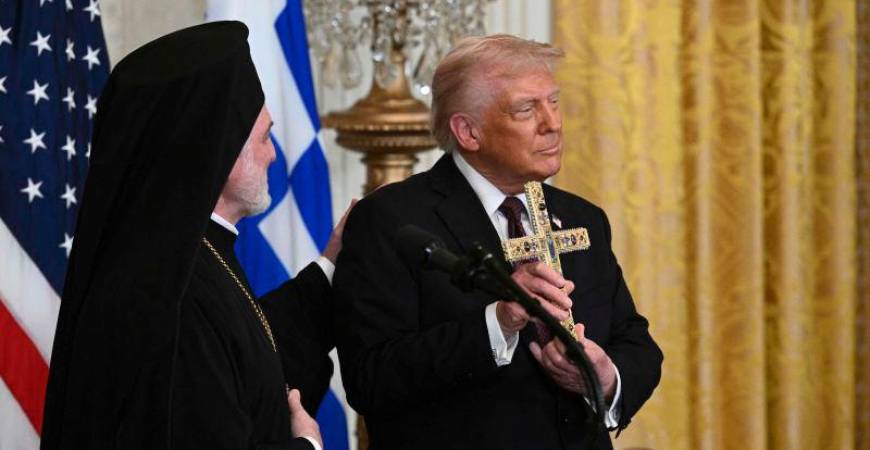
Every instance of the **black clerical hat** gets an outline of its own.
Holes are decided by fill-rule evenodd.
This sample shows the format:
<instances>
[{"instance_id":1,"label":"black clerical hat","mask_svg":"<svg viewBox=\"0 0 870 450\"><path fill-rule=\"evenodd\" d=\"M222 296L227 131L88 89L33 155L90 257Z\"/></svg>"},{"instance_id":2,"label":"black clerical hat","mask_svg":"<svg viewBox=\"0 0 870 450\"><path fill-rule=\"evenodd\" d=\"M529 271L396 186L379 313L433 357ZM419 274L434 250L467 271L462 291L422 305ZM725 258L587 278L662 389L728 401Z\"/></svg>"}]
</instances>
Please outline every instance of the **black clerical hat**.
<instances>
[{"instance_id":1,"label":"black clerical hat","mask_svg":"<svg viewBox=\"0 0 870 450\"><path fill-rule=\"evenodd\" d=\"M99 101L96 124L94 158L128 161L128 143L119 148L113 147L111 137L142 138L141 134L171 134L183 126L211 131L221 126L221 133L201 136L196 140L218 138L229 144L237 142L242 145L250 130L248 122L252 123L264 102L264 95L250 53L247 41L248 29L242 22L222 21L191 27L164 36L144 45L131 53L117 64ZM102 142L100 133L107 133L109 142Z\"/></svg>"}]
</instances>

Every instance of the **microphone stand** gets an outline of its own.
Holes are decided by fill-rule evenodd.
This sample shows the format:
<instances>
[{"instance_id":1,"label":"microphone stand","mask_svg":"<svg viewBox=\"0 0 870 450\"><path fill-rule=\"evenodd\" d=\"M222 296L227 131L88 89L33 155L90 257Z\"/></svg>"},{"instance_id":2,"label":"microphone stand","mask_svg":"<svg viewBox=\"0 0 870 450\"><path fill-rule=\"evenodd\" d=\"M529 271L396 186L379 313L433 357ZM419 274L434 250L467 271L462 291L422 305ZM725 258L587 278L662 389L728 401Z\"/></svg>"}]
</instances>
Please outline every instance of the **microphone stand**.
<instances>
[{"instance_id":1,"label":"microphone stand","mask_svg":"<svg viewBox=\"0 0 870 450\"><path fill-rule=\"evenodd\" d=\"M466 290L477 288L497 297L518 302L526 309L530 316L538 318L565 345L568 358L580 369L592 406L593 414L589 416L589 424L604 427L606 409L603 392L594 368L584 349L558 321L544 309L538 301L532 298L515 282L502 263L476 241L472 246L470 257L465 257L463 262L452 275L453 282ZM584 401L584 408L590 408L589 404Z\"/></svg>"}]
</instances>

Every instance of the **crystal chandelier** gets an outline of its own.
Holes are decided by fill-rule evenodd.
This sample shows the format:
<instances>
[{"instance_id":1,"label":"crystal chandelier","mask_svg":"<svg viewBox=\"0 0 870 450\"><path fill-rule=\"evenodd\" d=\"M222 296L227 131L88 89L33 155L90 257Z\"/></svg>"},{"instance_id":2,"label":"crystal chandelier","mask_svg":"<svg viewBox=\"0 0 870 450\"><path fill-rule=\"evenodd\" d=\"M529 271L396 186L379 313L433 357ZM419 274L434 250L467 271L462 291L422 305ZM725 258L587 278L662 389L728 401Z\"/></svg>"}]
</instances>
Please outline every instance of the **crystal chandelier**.
<instances>
[{"instance_id":1,"label":"crystal chandelier","mask_svg":"<svg viewBox=\"0 0 870 450\"><path fill-rule=\"evenodd\" d=\"M410 92L412 84L419 97L429 96L432 77L437 64L461 37L484 33L484 5L492 0L306 0L304 4L309 45L313 56L320 68L322 82L329 87L349 89L362 83L363 69L359 47L370 47L373 78L369 93L347 110L331 112L323 118L323 126L336 130L336 143L348 149L362 153L367 172L364 192L369 192L382 184L401 180L410 175L417 160L416 153L437 147L429 129L429 108Z\"/></svg>"},{"instance_id":2,"label":"crystal chandelier","mask_svg":"<svg viewBox=\"0 0 870 450\"><path fill-rule=\"evenodd\" d=\"M330 87L354 88L360 84L363 72L358 47L370 45L374 81L384 89L399 76L399 70L409 70L415 90L424 96L429 94L429 87L435 66L459 38L484 34L484 4L495 0L306 0L304 4L310 48L321 69L323 83ZM400 67L391 63L394 51L404 51L410 67Z\"/></svg>"}]
</instances>

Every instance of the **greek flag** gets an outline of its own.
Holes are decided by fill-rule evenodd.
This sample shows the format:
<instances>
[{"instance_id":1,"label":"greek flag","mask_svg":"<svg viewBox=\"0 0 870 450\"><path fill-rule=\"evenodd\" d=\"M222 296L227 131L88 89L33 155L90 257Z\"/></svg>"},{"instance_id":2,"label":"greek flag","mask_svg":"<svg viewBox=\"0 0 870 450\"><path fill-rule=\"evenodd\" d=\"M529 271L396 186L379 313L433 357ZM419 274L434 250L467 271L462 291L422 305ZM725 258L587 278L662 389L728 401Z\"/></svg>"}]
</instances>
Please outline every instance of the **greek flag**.
<instances>
[{"instance_id":1,"label":"greek flag","mask_svg":"<svg viewBox=\"0 0 870 450\"><path fill-rule=\"evenodd\" d=\"M277 159L269 168L269 188L273 204L264 214L241 221L238 226L240 232L237 253L255 292L259 296L276 287L316 258L326 246L333 225L328 170L319 135L320 126L313 86L301 0L246 1L242 0L210 0L207 20L241 20L250 30L249 43L266 98L266 104L273 118L272 139L276 149ZM333 379L332 386L317 415L326 450L347 450L350 422L355 419L345 414L344 392L339 379Z\"/></svg>"}]
</instances>

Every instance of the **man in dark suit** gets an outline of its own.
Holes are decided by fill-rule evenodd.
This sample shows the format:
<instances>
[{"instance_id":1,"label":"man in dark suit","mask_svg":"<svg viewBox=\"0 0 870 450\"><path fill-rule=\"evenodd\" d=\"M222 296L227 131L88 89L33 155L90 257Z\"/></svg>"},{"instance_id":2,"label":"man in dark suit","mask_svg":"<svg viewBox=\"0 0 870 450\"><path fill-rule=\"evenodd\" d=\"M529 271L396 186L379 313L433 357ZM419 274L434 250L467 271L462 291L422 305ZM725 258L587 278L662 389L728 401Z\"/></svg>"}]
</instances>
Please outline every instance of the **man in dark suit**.
<instances>
[{"instance_id":1,"label":"man in dark suit","mask_svg":"<svg viewBox=\"0 0 870 450\"><path fill-rule=\"evenodd\" d=\"M440 145L448 151L431 170L380 189L361 201L350 215L334 281L341 366L349 403L366 418L372 449L612 449L607 432L587 427L586 389L578 369L568 362L563 344L540 333L519 304L459 291L446 276L413 266L400 256L395 243L396 231L406 224L418 225L441 238L452 252L463 253L476 241L498 253L501 241L531 231L523 185L529 181L542 181L559 172L562 148L559 90L553 77L553 65L563 53L555 47L503 35L465 39L439 65L433 80L433 132ZM662 353L648 333L648 323L636 310L610 246L610 229L604 212L582 198L546 185L545 194L553 228L586 227L592 245L590 249L561 255L564 278L542 263L518 264L511 276L556 317L564 320L570 310L577 323L575 331L592 362L607 399L606 424L611 429L624 429L659 382Z\"/></svg>"}]
</instances>

